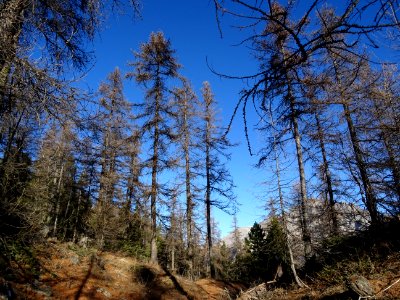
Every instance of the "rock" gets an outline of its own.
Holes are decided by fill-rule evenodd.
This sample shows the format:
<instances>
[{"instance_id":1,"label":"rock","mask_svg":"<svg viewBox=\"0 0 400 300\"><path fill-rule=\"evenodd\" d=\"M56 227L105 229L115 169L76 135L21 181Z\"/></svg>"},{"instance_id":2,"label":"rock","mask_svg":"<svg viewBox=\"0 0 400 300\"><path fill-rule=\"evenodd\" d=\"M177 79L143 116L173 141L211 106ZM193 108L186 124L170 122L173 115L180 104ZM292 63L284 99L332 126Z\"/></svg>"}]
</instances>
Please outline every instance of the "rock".
<instances>
[{"instance_id":1,"label":"rock","mask_svg":"<svg viewBox=\"0 0 400 300\"><path fill-rule=\"evenodd\" d=\"M78 244L79 246L85 248L85 250L88 246L88 245L91 241L91 239L90 238L86 236L82 236L79 241Z\"/></svg>"},{"instance_id":2,"label":"rock","mask_svg":"<svg viewBox=\"0 0 400 300\"><path fill-rule=\"evenodd\" d=\"M374 291L369 282L366 278L360 275L353 275L347 279L347 285L349 289L350 289L359 295L359 296L364 297L372 296L374 295Z\"/></svg>"},{"instance_id":3,"label":"rock","mask_svg":"<svg viewBox=\"0 0 400 300\"><path fill-rule=\"evenodd\" d=\"M111 298L112 296L110 292L105 289L100 287L101 288L97 288L96 291L97 292L102 294L107 298Z\"/></svg>"},{"instance_id":4,"label":"rock","mask_svg":"<svg viewBox=\"0 0 400 300\"><path fill-rule=\"evenodd\" d=\"M52 295L52 289L49 287L42 287L41 289L37 290L35 290L36 294L40 295L46 299L51 299Z\"/></svg>"},{"instance_id":5,"label":"rock","mask_svg":"<svg viewBox=\"0 0 400 300\"><path fill-rule=\"evenodd\" d=\"M73 265L78 265L82 262L81 261L79 257L74 255L75 256L71 256L70 260Z\"/></svg>"},{"instance_id":6,"label":"rock","mask_svg":"<svg viewBox=\"0 0 400 300\"><path fill-rule=\"evenodd\" d=\"M237 299L240 300L249 300L265 298L266 300L266 294L268 291L267 287L265 283L263 283L242 293L240 295Z\"/></svg>"}]
</instances>

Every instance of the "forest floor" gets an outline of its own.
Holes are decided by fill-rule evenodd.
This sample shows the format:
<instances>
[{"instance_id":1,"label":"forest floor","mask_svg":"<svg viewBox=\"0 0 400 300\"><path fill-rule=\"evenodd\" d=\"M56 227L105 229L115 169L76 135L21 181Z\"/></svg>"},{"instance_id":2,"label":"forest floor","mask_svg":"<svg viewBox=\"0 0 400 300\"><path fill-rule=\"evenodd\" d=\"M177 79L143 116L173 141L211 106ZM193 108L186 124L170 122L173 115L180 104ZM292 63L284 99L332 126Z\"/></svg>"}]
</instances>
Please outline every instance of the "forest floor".
<instances>
[{"instance_id":1,"label":"forest floor","mask_svg":"<svg viewBox=\"0 0 400 300\"><path fill-rule=\"evenodd\" d=\"M332 278L332 282L319 280L309 281L309 289L300 289L292 287L286 289L263 285L246 291L243 285L208 279L201 279L194 282L179 276L173 275L167 270L153 265L141 263L134 258L108 252L102 252L89 248L83 248L71 243L61 243L54 241L36 247L35 256L38 261L39 271L36 276L26 277L23 270L27 266L15 265L16 274L20 270L20 275L11 280L6 281L0 277L0 299L124 299L131 300L149 299L178 300L182 299L207 300L239 299L243 300L256 299L290 299L352 299L344 283L334 283L336 278ZM393 253L380 262L374 262L374 271L366 277L377 296L371 299L400 299L400 257L400 253Z\"/></svg>"},{"instance_id":2,"label":"forest floor","mask_svg":"<svg viewBox=\"0 0 400 300\"><path fill-rule=\"evenodd\" d=\"M196 299L213 299L218 300L235 298L245 286L238 284L231 284L226 282L208 279L201 279L194 282L179 276L172 274L167 270L155 265L141 263L134 258L108 252L101 252L94 249L87 249L79 247L71 243L64 243L52 242L38 247L34 250L40 267L40 275L27 278L24 274L23 266L14 265L14 270L21 270L18 280L6 281L0 277L0 299L7 299L7 293L12 294L9 298L16 299L116 299L122 300L161 299L165 300Z\"/></svg>"}]
</instances>

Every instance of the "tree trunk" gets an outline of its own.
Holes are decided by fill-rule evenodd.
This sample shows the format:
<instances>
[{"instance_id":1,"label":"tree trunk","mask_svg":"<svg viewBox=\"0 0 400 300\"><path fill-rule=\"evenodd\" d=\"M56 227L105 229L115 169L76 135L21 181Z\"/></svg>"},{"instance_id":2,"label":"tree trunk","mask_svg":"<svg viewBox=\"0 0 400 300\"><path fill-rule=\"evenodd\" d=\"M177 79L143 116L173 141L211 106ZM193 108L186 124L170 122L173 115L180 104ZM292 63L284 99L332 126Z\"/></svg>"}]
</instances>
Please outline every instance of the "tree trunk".
<instances>
[{"instance_id":1,"label":"tree trunk","mask_svg":"<svg viewBox=\"0 0 400 300\"><path fill-rule=\"evenodd\" d=\"M339 228L336 209L335 208L335 203L332 184L332 180L328 161L325 147L325 143L323 131L318 114L319 113L315 113L316 125L317 125L318 137L321 150L321 153L323 161L323 170L327 187L328 200L331 220L332 224L332 232L335 236L339 234Z\"/></svg>"},{"instance_id":2,"label":"tree trunk","mask_svg":"<svg viewBox=\"0 0 400 300\"><path fill-rule=\"evenodd\" d=\"M188 268L188 275L192 280L193 272L193 256L192 233L192 223L193 203L191 191L191 183L190 162L189 147L190 139L188 130L187 113L187 100L185 96L184 126L185 130L184 135L184 142L185 164L185 172L186 178L185 182L186 184L186 216L187 218L186 222L187 240L187 252L188 258L187 256Z\"/></svg>"},{"instance_id":3,"label":"tree trunk","mask_svg":"<svg viewBox=\"0 0 400 300\"><path fill-rule=\"evenodd\" d=\"M366 207L370 215L371 219L371 226L375 227L379 225L379 216L377 208L377 201L375 197L371 183L368 176L367 171L366 165L364 161L362 152L358 138L357 133L354 126L349 106L343 97L343 101L342 105L350 136L350 138L355 156L357 166L359 170L364 191L365 191L365 201Z\"/></svg>"},{"instance_id":4,"label":"tree trunk","mask_svg":"<svg viewBox=\"0 0 400 300\"><path fill-rule=\"evenodd\" d=\"M209 147L210 139L210 125L207 120L206 129L206 200L206 212L207 234L207 269L208 275L212 278L214 277L214 273L212 263L212 257L211 253L212 245L212 241L211 218L211 180L210 167L211 169L210 160L210 151Z\"/></svg>"},{"instance_id":5,"label":"tree trunk","mask_svg":"<svg viewBox=\"0 0 400 300\"><path fill-rule=\"evenodd\" d=\"M339 75L338 65L336 61L332 56L332 52L328 51L333 60L333 64L335 72L335 76L340 92L341 102L350 137L350 139L353 149L355 157L357 167L359 171L361 178L363 189L365 193L365 204L368 211L370 215L371 220L371 224L374 228L379 225L379 216L377 208L377 201L374 194L371 182L370 182L366 166L355 127L352 120L350 108L345 95L343 91L343 86L342 81Z\"/></svg>"},{"instance_id":6,"label":"tree trunk","mask_svg":"<svg viewBox=\"0 0 400 300\"><path fill-rule=\"evenodd\" d=\"M286 63L285 64L284 62L286 83L288 90L287 89L286 101L289 101L290 116L292 131L296 147L296 154L298 165L299 176L300 186L300 218L302 230L302 236L304 244L304 249L305 259L308 260L311 256L312 253L311 236L308 228L306 207L307 199L306 180L304 166L301 142L301 138L298 126L298 112L296 108L296 101L292 89L292 81L289 75L289 71L286 67ZM286 62L286 56L285 50L283 44L279 47L284 60Z\"/></svg>"},{"instance_id":7,"label":"tree trunk","mask_svg":"<svg viewBox=\"0 0 400 300\"><path fill-rule=\"evenodd\" d=\"M150 261L156 264L158 263L157 252L157 214L156 210L157 192L157 184L158 162L159 138L160 133L159 132L159 107L160 95L156 95L156 105L154 118L155 118L153 146L152 169L152 175L151 198L150 208L151 220L151 256Z\"/></svg>"},{"instance_id":8,"label":"tree trunk","mask_svg":"<svg viewBox=\"0 0 400 300\"><path fill-rule=\"evenodd\" d=\"M60 201L61 201L60 197L61 183L63 175L64 167L64 163L62 163L58 179L57 187L54 201L56 201L55 219L53 225L53 236L56 237L57 235L58 224L58 220L60 212Z\"/></svg>"},{"instance_id":9,"label":"tree trunk","mask_svg":"<svg viewBox=\"0 0 400 300\"><path fill-rule=\"evenodd\" d=\"M303 158L300 133L298 128L298 124L297 111L295 108L295 100L289 89L288 98L290 106L291 114L291 119L293 136L295 141L296 149L296 154L298 165L300 185L300 212L301 214L300 219L301 223L304 246L304 252L306 260L310 258L312 253L311 236L308 228L306 206L307 200L306 181Z\"/></svg>"},{"instance_id":10,"label":"tree trunk","mask_svg":"<svg viewBox=\"0 0 400 300\"><path fill-rule=\"evenodd\" d=\"M292 249L290 245L289 235L287 223L285 210L282 189L281 185L280 170L280 166L279 157L277 153L276 147L276 143L275 132L273 135L273 150L275 157L275 164L277 179L279 202L282 219L283 227L284 228L285 240L289 254L289 258L291 270L293 275L296 282L299 287L307 287L307 285L300 279L298 275L295 267ZM274 129L275 125L271 108L270 113L271 124Z\"/></svg>"},{"instance_id":11,"label":"tree trunk","mask_svg":"<svg viewBox=\"0 0 400 300\"><path fill-rule=\"evenodd\" d=\"M80 210L81 201L82 193L81 188L80 186L78 196L78 200L76 210L75 220L73 230L72 242L75 243L77 242L77 229L79 220L79 216Z\"/></svg>"}]
</instances>

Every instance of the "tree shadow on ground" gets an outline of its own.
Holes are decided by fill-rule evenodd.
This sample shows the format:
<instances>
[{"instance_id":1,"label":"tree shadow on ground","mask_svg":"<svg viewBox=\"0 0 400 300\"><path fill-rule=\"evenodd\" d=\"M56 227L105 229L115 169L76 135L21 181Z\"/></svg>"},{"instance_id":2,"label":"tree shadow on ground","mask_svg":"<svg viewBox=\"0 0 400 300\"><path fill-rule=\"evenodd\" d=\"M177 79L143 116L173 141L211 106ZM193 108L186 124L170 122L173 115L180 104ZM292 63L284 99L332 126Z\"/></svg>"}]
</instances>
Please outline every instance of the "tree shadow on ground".
<instances>
[{"instance_id":1,"label":"tree shadow on ground","mask_svg":"<svg viewBox=\"0 0 400 300\"><path fill-rule=\"evenodd\" d=\"M140 268L136 269L135 274L136 279L141 283L146 286L147 293L145 299L149 300L153 300L164 299L166 295L173 297L177 299L187 299L191 300L194 299L182 286L178 281L176 277L166 268L162 267L164 274L149 266L141 266ZM167 278L172 282L173 286L170 285L163 281L163 277Z\"/></svg>"},{"instance_id":2,"label":"tree shadow on ground","mask_svg":"<svg viewBox=\"0 0 400 300\"><path fill-rule=\"evenodd\" d=\"M96 256L92 255L90 261L89 267L87 273L80 286L74 298L76 300L78 300L81 295L86 284L90 277L91 277L94 264L95 264L95 257Z\"/></svg>"},{"instance_id":3,"label":"tree shadow on ground","mask_svg":"<svg viewBox=\"0 0 400 300\"><path fill-rule=\"evenodd\" d=\"M177 291L178 290L182 295L186 296L187 299L191 300L195 299L190 295L185 290L179 283L176 278L166 267L162 267L162 268L167 275L173 283Z\"/></svg>"}]
</instances>

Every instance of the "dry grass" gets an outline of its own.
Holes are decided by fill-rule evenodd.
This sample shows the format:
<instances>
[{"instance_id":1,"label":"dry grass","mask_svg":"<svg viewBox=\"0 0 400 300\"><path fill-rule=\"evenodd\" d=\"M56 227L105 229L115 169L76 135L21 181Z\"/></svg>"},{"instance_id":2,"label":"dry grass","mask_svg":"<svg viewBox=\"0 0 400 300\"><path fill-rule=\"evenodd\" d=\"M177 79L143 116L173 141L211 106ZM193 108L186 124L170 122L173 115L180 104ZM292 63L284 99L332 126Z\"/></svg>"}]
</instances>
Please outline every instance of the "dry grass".
<instances>
[{"instance_id":1,"label":"dry grass","mask_svg":"<svg viewBox=\"0 0 400 300\"><path fill-rule=\"evenodd\" d=\"M226 300L235 299L244 287L236 284L208 279L202 279L194 282L171 273L167 270L155 265L145 264L133 258L109 252L100 252L95 249L80 248L72 244L52 242L42 246L38 246L35 250L41 269L40 277L29 282L15 281L11 283L17 299L128 299L136 300L147 299L181 300L185 299L196 300ZM293 286L285 289L268 286L255 299L283 300L308 299L349 299L350 296L343 281L346 276L351 273L360 273L368 279L376 294L376 299L400 299L400 252L395 252L384 258L342 261L316 273L313 280L308 282L310 289L298 289Z\"/></svg>"},{"instance_id":2,"label":"dry grass","mask_svg":"<svg viewBox=\"0 0 400 300\"><path fill-rule=\"evenodd\" d=\"M12 282L12 288L18 298L25 299L92 299L96 300L107 299L130 299L134 300L147 299L178 300L182 299L205 300L211 299L218 300L233 298L235 293L239 293L240 289L231 284L212 280L202 280L194 282L172 274L167 270L154 265L142 263L133 258L107 252L100 252L95 249L85 249L72 244L52 242L42 246L37 247L37 256L42 268L40 277L35 282L25 283Z\"/></svg>"}]
</instances>

